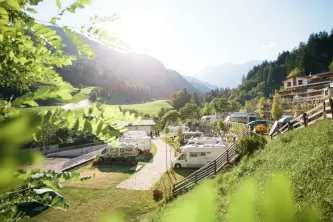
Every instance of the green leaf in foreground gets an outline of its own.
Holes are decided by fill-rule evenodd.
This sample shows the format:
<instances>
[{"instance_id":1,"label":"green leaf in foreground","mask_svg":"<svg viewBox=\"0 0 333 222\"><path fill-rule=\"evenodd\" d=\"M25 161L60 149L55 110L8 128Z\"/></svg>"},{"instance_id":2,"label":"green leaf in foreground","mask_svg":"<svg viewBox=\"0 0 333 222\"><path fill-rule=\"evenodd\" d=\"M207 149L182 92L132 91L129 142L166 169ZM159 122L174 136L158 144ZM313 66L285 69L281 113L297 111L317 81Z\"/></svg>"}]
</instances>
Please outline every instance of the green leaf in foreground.
<instances>
[{"instance_id":1,"label":"green leaf in foreground","mask_svg":"<svg viewBox=\"0 0 333 222\"><path fill-rule=\"evenodd\" d=\"M179 222L177 221L185 222L203 222L201 221L209 222L213 222L217 221L216 214L216 198L215 200L216 195L215 193L216 189L214 181L206 181L186 196L180 197L170 211L163 216L162 222Z\"/></svg>"},{"instance_id":2,"label":"green leaf in foreground","mask_svg":"<svg viewBox=\"0 0 333 222\"><path fill-rule=\"evenodd\" d=\"M62 5L60 1L61 0L56 0L56 3L59 9L62 9Z\"/></svg>"},{"instance_id":3,"label":"green leaf in foreground","mask_svg":"<svg viewBox=\"0 0 333 222\"><path fill-rule=\"evenodd\" d=\"M278 173L268 182L262 202L262 209L263 221L278 222L282 221L287 222L292 222L296 221L296 212L294 208L294 203L291 183L288 178L279 173Z\"/></svg>"},{"instance_id":4,"label":"green leaf in foreground","mask_svg":"<svg viewBox=\"0 0 333 222\"><path fill-rule=\"evenodd\" d=\"M228 211L227 220L229 222L250 222L254 221L254 206L257 193L256 187L256 183L254 179L250 179L250 180L244 182L236 193L232 200L230 207Z\"/></svg>"}]
</instances>

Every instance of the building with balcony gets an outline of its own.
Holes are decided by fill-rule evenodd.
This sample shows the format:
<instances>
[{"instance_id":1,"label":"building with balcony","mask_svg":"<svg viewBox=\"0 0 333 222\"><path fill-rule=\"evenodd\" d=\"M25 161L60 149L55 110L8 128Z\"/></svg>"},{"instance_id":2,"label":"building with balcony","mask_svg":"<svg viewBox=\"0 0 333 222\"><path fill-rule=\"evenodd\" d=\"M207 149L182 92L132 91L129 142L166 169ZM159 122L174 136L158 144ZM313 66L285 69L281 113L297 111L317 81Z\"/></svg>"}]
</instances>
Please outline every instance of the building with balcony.
<instances>
[{"instance_id":1,"label":"building with balcony","mask_svg":"<svg viewBox=\"0 0 333 222\"><path fill-rule=\"evenodd\" d=\"M314 74L307 76L296 76L288 78L283 81L283 89L279 90L280 95L283 103L290 102L300 103L305 102L319 102L325 99L333 94L333 72L326 72L324 73Z\"/></svg>"}]
</instances>

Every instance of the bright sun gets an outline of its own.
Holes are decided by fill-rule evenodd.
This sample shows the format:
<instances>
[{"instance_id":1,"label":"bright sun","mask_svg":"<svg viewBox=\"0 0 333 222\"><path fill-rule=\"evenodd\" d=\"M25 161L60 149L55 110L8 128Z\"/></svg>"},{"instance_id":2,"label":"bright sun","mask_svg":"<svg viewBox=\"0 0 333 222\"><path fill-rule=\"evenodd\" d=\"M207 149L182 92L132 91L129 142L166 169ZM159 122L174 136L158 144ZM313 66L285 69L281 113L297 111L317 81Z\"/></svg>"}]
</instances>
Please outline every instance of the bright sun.
<instances>
[{"instance_id":1,"label":"bright sun","mask_svg":"<svg viewBox=\"0 0 333 222\"><path fill-rule=\"evenodd\" d=\"M120 13L121 20L112 23L109 29L110 33L114 34L120 38L125 42L131 47L131 51L154 54L159 53L160 49L160 45L163 41L163 30L161 30L162 25L158 18L147 15L143 10L133 10Z\"/></svg>"}]
</instances>

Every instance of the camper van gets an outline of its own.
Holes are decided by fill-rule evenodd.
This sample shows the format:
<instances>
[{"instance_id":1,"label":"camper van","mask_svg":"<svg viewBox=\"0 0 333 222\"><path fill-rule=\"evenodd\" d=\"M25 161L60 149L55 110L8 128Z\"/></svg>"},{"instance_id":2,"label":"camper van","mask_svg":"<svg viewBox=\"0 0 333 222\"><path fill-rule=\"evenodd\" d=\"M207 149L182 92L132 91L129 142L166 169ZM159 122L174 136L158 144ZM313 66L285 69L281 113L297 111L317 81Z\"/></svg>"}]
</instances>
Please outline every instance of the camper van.
<instances>
[{"instance_id":1,"label":"camper van","mask_svg":"<svg viewBox=\"0 0 333 222\"><path fill-rule=\"evenodd\" d=\"M183 144L187 144L190 139L193 138L197 138L202 136L203 134L202 132L196 131L194 132L184 132L183 135L182 142Z\"/></svg>"},{"instance_id":2,"label":"camper van","mask_svg":"<svg viewBox=\"0 0 333 222\"><path fill-rule=\"evenodd\" d=\"M177 168L199 168L214 160L216 158L224 153L228 147L224 145L203 145L199 146L193 145L191 146L187 146L187 147L183 149L182 153L172 161L172 167Z\"/></svg>"},{"instance_id":3,"label":"camper van","mask_svg":"<svg viewBox=\"0 0 333 222\"><path fill-rule=\"evenodd\" d=\"M99 158L102 162L106 159L117 160L135 160L138 155L138 153L137 146L134 144L124 144L124 143L117 147L114 148L110 145L109 145L104 149L101 152L98 156Z\"/></svg>"},{"instance_id":4,"label":"camper van","mask_svg":"<svg viewBox=\"0 0 333 222\"><path fill-rule=\"evenodd\" d=\"M149 152L151 149L151 138L147 136L137 136L134 135L130 136L125 136L120 138L119 141L125 143L133 143L137 144L137 146L139 154L140 154L145 151Z\"/></svg>"},{"instance_id":5,"label":"camper van","mask_svg":"<svg viewBox=\"0 0 333 222\"><path fill-rule=\"evenodd\" d=\"M226 117L225 122L234 122L246 124L257 119L257 117L258 117L256 113L249 113L237 112L233 112L235 113L231 113L230 115Z\"/></svg>"}]
</instances>

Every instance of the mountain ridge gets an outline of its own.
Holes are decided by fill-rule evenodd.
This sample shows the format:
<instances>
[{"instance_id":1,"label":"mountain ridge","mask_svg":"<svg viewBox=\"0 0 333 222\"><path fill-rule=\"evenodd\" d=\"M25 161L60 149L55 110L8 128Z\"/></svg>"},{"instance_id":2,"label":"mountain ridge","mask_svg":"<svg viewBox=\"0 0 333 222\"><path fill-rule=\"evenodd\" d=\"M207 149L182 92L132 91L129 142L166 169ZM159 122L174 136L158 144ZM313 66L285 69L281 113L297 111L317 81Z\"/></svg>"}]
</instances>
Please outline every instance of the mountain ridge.
<instances>
[{"instance_id":1,"label":"mountain ridge","mask_svg":"<svg viewBox=\"0 0 333 222\"><path fill-rule=\"evenodd\" d=\"M192 85L203 92L209 92L209 91L217 88L219 87L206 82L204 82L192 76L189 76L183 75L184 78L191 83L192 83Z\"/></svg>"},{"instance_id":2,"label":"mountain ridge","mask_svg":"<svg viewBox=\"0 0 333 222\"><path fill-rule=\"evenodd\" d=\"M116 93L122 93L126 92L126 87L130 87L134 90L131 94L132 99L137 101L151 99L168 99L171 94L182 89L186 88L188 92L203 93L196 88L179 73L173 70L167 69L161 61L149 55L129 52L122 52L105 46L84 36L81 36L85 43L89 44L96 55L92 60L87 61L83 58L80 58L71 66L63 68L57 70L64 79L74 85L82 84L102 87L106 94L111 92ZM57 27L52 27L62 39L66 45L63 49L67 54L78 55L77 49L71 42L62 29ZM112 82L119 81L122 87L118 84ZM143 95L138 97L137 93L141 93Z\"/></svg>"}]
</instances>

